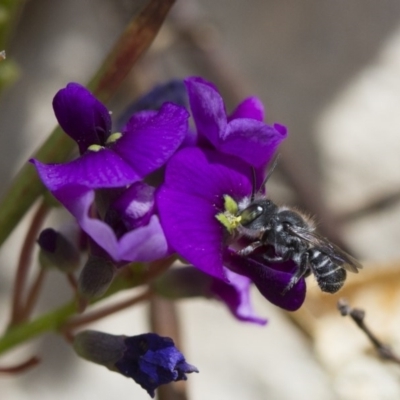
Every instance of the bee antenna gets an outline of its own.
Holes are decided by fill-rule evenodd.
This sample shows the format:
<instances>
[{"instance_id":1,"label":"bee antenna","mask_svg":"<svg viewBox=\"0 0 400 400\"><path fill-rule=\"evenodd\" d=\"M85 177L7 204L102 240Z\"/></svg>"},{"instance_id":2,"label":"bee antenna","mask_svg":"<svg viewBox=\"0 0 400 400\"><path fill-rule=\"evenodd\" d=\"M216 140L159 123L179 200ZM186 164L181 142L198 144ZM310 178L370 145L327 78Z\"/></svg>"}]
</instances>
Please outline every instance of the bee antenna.
<instances>
[{"instance_id":1,"label":"bee antenna","mask_svg":"<svg viewBox=\"0 0 400 400\"><path fill-rule=\"evenodd\" d=\"M280 155L281 154L277 154L273 161L272 165L267 174L267 175L261 185L259 190L264 187L274 171L278 163L278 162ZM253 170L254 172L254 169Z\"/></svg>"},{"instance_id":2,"label":"bee antenna","mask_svg":"<svg viewBox=\"0 0 400 400\"><path fill-rule=\"evenodd\" d=\"M278 155L275 157L271 167L268 172L266 177L262 183L258 191L257 192L262 191L260 190L264 187L271 176L277 165L280 154L276 154ZM255 197L256 191L256 180L257 180L255 168L251 166L252 172L252 191L250 199L252 203L253 202Z\"/></svg>"},{"instance_id":3,"label":"bee antenna","mask_svg":"<svg viewBox=\"0 0 400 400\"><path fill-rule=\"evenodd\" d=\"M251 167L252 173L252 191L250 200L251 204L254 200L256 191L256 175L255 168L253 167Z\"/></svg>"}]
</instances>

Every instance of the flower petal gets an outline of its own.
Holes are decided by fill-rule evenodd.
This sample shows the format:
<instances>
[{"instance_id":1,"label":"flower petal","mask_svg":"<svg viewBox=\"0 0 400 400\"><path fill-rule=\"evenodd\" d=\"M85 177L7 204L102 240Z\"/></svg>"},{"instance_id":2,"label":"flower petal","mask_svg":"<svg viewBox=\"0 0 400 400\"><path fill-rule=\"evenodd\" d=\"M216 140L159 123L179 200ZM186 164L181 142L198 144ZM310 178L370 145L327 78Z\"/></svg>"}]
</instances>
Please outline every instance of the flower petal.
<instances>
[{"instance_id":1,"label":"flower petal","mask_svg":"<svg viewBox=\"0 0 400 400\"><path fill-rule=\"evenodd\" d=\"M165 186L179 192L186 193L207 200L214 205L216 210L221 211L223 207L223 195L229 195L238 201L251 194L252 190L251 173L251 168L245 163L234 157L211 150L204 150L197 148L185 148L178 152L169 162L166 169L165 180Z\"/></svg>"},{"instance_id":2,"label":"flower petal","mask_svg":"<svg viewBox=\"0 0 400 400\"><path fill-rule=\"evenodd\" d=\"M158 220L158 217L154 215L150 220L149 224L127 233L118 241L113 229L101 220L89 217L89 212L94 200L94 191L82 186L74 185L65 186L52 193L71 213L77 220L82 229L90 236L92 240L105 250L112 259L117 262L122 261L140 261L144 262L151 261L164 257L167 253L168 247Z\"/></svg>"},{"instance_id":3,"label":"flower petal","mask_svg":"<svg viewBox=\"0 0 400 400\"><path fill-rule=\"evenodd\" d=\"M123 192L122 195L117 198L110 207L111 213L117 213L118 217L122 220L125 226L128 230L135 229L148 223L153 213L155 200L154 197L155 188L143 182L136 182Z\"/></svg>"},{"instance_id":4,"label":"flower petal","mask_svg":"<svg viewBox=\"0 0 400 400\"><path fill-rule=\"evenodd\" d=\"M167 188L162 188L158 194L158 206L162 225L169 244L184 258L204 272L215 277L225 280L222 259L223 228L215 218L216 210L208 201L197 197L171 190Z\"/></svg>"},{"instance_id":5,"label":"flower petal","mask_svg":"<svg viewBox=\"0 0 400 400\"><path fill-rule=\"evenodd\" d=\"M168 254L169 250L165 236L157 215L152 215L148 224L131 231L122 236L119 241L119 259L126 261L133 261L148 262L163 258Z\"/></svg>"},{"instance_id":6,"label":"flower petal","mask_svg":"<svg viewBox=\"0 0 400 400\"><path fill-rule=\"evenodd\" d=\"M250 298L250 288L251 280L244 276L237 274L230 270L224 269L230 284L217 279L213 279L211 290L214 294L217 297L225 303L235 317L239 320L264 325L268 322L266 319L257 316L252 306Z\"/></svg>"},{"instance_id":7,"label":"flower petal","mask_svg":"<svg viewBox=\"0 0 400 400\"><path fill-rule=\"evenodd\" d=\"M163 165L174 153L179 147L185 138L188 128L188 122L189 114L184 108L170 103L165 103L158 112L152 111L143 111L133 116L124 129L123 136L115 142L111 148L125 160L138 175L143 178Z\"/></svg>"},{"instance_id":8,"label":"flower petal","mask_svg":"<svg viewBox=\"0 0 400 400\"><path fill-rule=\"evenodd\" d=\"M218 149L229 154L235 155L256 168L264 166L270 161L279 145L286 137L286 132L280 131L257 120L244 118L233 119L229 124L221 140Z\"/></svg>"},{"instance_id":9,"label":"flower petal","mask_svg":"<svg viewBox=\"0 0 400 400\"><path fill-rule=\"evenodd\" d=\"M304 278L300 279L298 283L293 288L283 295L283 292L292 277L296 267L294 263L290 262L280 264L276 264L268 266L264 261L257 260L253 257L242 257L233 251L229 249L225 252L224 260L228 266L237 272L246 276L251 279L263 296L272 303L284 309L291 311L297 310L304 302L306 291L306 286Z\"/></svg>"},{"instance_id":10,"label":"flower petal","mask_svg":"<svg viewBox=\"0 0 400 400\"><path fill-rule=\"evenodd\" d=\"M116 154L107 148L103 148L98 151L88 151L80 157L68 163L60 164L44 164L35 159L29 160L34 164L41 179L44 184L50 191L54 191L71 184L84 186L91 189L118 187L124 186L139 180L139 176L132 169L129 165Z\"/></svg>"},{"instance_id":11,"label":"flower petal","mask_svg":"<svg viewBox=\"0 0 400 400\"><path fill-rule=\"evenodd\" d=\"M249 97L240 103L232 113L228 116L228 121L232 121L233 119L242 118L247 118L257 120L262 122L264 119L264 108L263 104L259 98L255 97Z\"/></svg>"},{"instance_id":12,"label":"flower petal","mask_svg":"<svg viewBox=\"0 0 400 400\"><path fill-rule=\"evenodd\" d=\"M201 78L197 77L191 77L184 81L188 91L189 101L193 118L195 122L198 133L205 137L216 147L218 147L220 133L225 131L227 124L227 118L224 103L222 98L215 86Z\"/></svg>"},{"instance_id":13,"label":"flower petal","mask_svg":"<svg viewBox=\"0 0 400 400\"><path fill-rule=\"evenodd\" d=\"M214 151L203 151L197 148L187 148L178 152L169 162L166 169L165 182L157 194L156 199L162 225L168 241L177 252L195 266L205 272L220 279L225 279L223 269L222 256L224 229L214 216L223 210L223 195L227 194L239 200L251 193L250 167L236 158L221 154Z\"/></svg>"},{"instance_id":14,"label":"flower petal","mask_svg":"<svg viewBox=\"0 0 400 400\"><path fill-rule=\"evenodd\" d=\"M111 119L108 111L104 105L100 102L84 87L77 83L69 83L65 88L60 90L53 99L53 107L57 120L64 131L73 139L77 142L81 155L85 152L90 145L95 144L103 145L111 130Z\"/></svg>"}]
</instances>

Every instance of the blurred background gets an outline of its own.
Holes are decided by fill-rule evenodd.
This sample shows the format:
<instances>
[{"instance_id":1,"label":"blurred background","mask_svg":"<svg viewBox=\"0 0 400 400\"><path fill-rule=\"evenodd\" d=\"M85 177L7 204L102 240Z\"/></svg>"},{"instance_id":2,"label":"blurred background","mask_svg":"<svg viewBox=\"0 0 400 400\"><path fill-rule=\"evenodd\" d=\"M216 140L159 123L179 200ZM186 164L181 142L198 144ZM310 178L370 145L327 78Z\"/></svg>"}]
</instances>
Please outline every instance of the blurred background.
<instances>
[{"instance_id":1,"label":"blurred background","mask_svg":"<svg viewBox=\"0 0 400 400\"><path fill-rule=\"evenodd\" d=\"M322 0L178 0L149 52L141 59L109 106L115 116L138 96L157 84L171 78L201 75L216 83L231 109L247 95L258 95L265 103L268 122L280 122L289 128L289 137L281 149L280 163L268 187L268 194L275 202L294 205L314 216L321 232L360 259L366 267L356 276L350 276L345 288L336 296L322 295L312 277L308 281L309 292L306 303L299 312L288 314L269 304L254 291L254 299L259 314L270 319L265 328L236 322L221 304L199 300L184 301L178 305L182 349L188 361L199 368L201 374L189 376L188 399L311 400L400 399L400 366L379 359L363 333L351 321L340 316L334 303L344 295L352 305L366 310L366 321L378 336L400 353L400 2L393 0L370 1ZM96 0L57 2L46 0L31 0L21 7L20 17L6 46L7 58L15 62L18 79L3 91L0 100L0 177L2 190L57 123L50 105L54 94L69 81L87 82L132 16L146 0ZM148 395L136 384L99 366L78 359L61 337L49 335L4 357L4 363L38 352L44 362L24 375L0 377L1 399L97 399L122 398L147 399ZM13 276L26 224L22 224L3 247L0 260L0 322L7 322ZM113 333L138 334L149 330L146 307L138 307L93 324L93 328ZM52 273L39 307L46 309L69 299L70 291L61 278Z\"/></svg>"}]
</instances>

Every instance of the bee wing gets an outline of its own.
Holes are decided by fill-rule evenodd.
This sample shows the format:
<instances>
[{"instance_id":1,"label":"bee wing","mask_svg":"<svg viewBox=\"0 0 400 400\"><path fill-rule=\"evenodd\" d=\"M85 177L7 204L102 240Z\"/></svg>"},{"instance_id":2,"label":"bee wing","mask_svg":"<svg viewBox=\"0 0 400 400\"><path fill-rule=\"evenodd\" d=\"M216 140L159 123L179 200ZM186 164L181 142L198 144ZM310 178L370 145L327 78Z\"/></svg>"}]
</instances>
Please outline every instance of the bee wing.
<instances>
[{"instance_id":1,"label":"bee wing","mask_svg":"<svg viewBox=\"0 0 400 400\"><path fill-rule=\"evenodd\" d=\"M339 261L342 261L343 263L342 267L347 270L351 272L358 273L358 269L362 269L363 267L361 263L349 254L334 244L325 239L326 244L331 250L331 252L327 254L332 258Z\"/></svg>"},{"instance_id":2,"label":"bee wing","mask_svg":"<svg viewBox=\"0 0 400 400\"><path fill-rule=\"evenodd\" d=\"M302 229L297 229L293 226L289 226L289 231L294 235L307 242L312 246L318 248L318 250L327 255L333 260L341 264L341 267L351 272L358 273L358 269L362 269L362 264L357 260L349 254L334 244L324 237L313 231Z\"/></svg>"}]
</instances>

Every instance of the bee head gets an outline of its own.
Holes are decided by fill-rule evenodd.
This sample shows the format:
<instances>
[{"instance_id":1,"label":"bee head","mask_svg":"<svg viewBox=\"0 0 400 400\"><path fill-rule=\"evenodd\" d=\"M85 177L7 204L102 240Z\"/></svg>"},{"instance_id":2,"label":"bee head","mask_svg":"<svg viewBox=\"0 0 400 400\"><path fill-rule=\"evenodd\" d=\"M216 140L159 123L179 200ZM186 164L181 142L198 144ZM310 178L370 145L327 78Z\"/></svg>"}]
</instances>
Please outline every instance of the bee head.
<instances>
[{"instance_id":1,"label":"bee head","mask_svg":"<svg viewBox=\"0 0 400 400\"><path fill-rule=\"evenodd\" d=\"M245 208L239 213L238 218L240 218L240 224L244 227L251 230L264 230L270 219L276 212L278 207L271 200L265 199L260 199L252 202Z\"/></svg>"}]
</instances>

